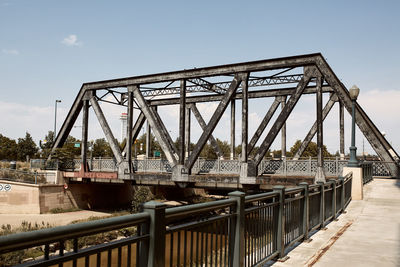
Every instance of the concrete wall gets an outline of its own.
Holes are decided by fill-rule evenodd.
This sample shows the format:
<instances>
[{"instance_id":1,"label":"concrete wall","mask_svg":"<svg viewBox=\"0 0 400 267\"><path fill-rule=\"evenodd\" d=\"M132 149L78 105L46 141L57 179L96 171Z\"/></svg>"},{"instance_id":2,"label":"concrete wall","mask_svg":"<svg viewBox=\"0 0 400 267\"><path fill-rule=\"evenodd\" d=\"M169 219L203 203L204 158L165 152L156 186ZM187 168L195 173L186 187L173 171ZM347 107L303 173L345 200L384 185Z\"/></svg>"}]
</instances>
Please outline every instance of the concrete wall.
<instances>
[{"instance_id":1,"label":"concrete wall","mask_svg":"<svg viewBox=\"0 0 400 267\"><path fill-rule=\"evenodd\" d=\"M48 213L52 209L58 208L63 209L68 209L72 208L77 207L74 200L70 196L70 192L64 189L63 185L41 185L39 188L39 193L40 191L39 197L40 213Z\"/></svg>"},{"instance_id":2,"label":"concrete wall","mask_svg":"<svg viewBox=\"0 0 400 267\"><path fill-rule=\"evenodd\" d=\"M11 189L7 191L3 189L0 192L0 213L30 214L36 214L40 213L39 198L39 185L30 184L15 182L4 180L0 180L0 184L4 186L7 184L11 186Z\"/></svg>"},{"instance_id":3,"label":"concrete wall","mask_svg":"<svg viewBox=\"0 0 400 267\"><path fill-rule=\"evenodd\" d=\"M52 209L58 208L67 209L75 207L83 209L94 209L111 208L116 210L121 208L130 207L133 191L132 185L128 183L116 184L109 184L95 183L85 184L83 183L69 184L66 190L63 185L47 184L38 185L0 180L1 185L9 184L12 188L8 191L0 190L0 213L19 214L32 214L47 213Z\"/></svg>"}]
</instances>

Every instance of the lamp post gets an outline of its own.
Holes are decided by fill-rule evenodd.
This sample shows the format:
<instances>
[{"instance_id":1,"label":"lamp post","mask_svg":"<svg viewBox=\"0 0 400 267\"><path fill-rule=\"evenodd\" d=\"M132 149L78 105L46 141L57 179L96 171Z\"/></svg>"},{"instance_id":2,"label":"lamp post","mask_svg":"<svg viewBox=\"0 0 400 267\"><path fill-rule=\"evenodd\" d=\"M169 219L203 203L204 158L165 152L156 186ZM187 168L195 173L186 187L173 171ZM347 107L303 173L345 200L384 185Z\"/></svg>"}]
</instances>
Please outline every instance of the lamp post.
<instances>
[{"instance_id":1,"label":"lamp post","mask_svg":"<svg viewBox=\"0 0 400 267\"><path fill-rule=\"evenodd\" d=\"M56 126L57 110L57 103L61 103L61 100L55 100L55 112L54 127L54 141L53 139L54 143L57 136L56 133Z\"/></svg>"},{"instance_id":2,"label":"lamp post","mask_svg":"<svg viewBox=\"0 0 400 267\"><path fill-rule=\"evenodd\" d=\"M352 134L351 139L350 154L350 158L347 165L349 167L359 167L358 161L356 157L356 151L357 149L355 145L355 104L360 90L357 86L353 85L350 89L349 91L351 100L352 100Z\"/></svg>"}]
</instances>

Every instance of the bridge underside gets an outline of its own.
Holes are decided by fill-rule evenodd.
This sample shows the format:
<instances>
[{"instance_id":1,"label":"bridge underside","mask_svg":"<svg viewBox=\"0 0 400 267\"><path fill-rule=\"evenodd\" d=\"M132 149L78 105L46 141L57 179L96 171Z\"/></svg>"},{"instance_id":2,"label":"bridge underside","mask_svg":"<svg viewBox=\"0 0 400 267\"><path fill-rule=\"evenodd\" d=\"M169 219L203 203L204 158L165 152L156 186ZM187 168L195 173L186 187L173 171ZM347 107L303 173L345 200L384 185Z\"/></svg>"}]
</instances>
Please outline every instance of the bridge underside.
<instances>
[{"instance_id":1,"label":"bridge underside","mask_svg":"<svg viewBox=\"0 0 400 267\"><path fill-rule=\"evenodd\" d=\"M236 184L256 184L262 176L259 166L280 131L282 136L282 155L286 155L286 130L285 123L302 95L307 94L316 94L316 120L294 158L299 158L313 137L317 134L318 157L317 180L325 180L323 152L323 121L335 103L340 103L340 154L344 155L344 130L343 118L344 108L351 113L351 100L347 89L336 76L320 53L298 56L233 64L110 80L88 83L83 84L56 138L53 150L63 146L79 114L82 113L82 142L81 151L82 163L87 161L89 108L92 108L110 145L117 164L117 179L141 181L141 174L134 171L132 147L143 125L147 121L147 147L150 147L150 130L154 133L169 164L169 173L166 179L173 183L193 183L192 171L205 144L209 141L218 155L222 157L222 152L212 134L229 105L231 109L231 159L235 158L235 103L241 102L241 151L238 162L240 168ZM359 105L357 103L355 114L357 125L383 162L396 162L400 159L398 155ZM101 101L124 106L127 110L127 141L125 147L121 149L114 136L99 104ZM248 131L249 119L249 98L274 98L272 105L268 108L254 135L250 138ZM173 142L168 130L158 111L157 107L166 105L179 105L179 133L177 145ZM196 104L201 102L217 102L218 104L209 121L205 122ZM193 113L202 130L201 135L192 149L190 146L191 113ZM86 176L95 178L101 174L91 173L85 163L80 170L81 178ZM397 164L387 166L393 177L398 175ZM329 100L323 108L322 104L323 94L329 94ZM134 109L138 109L140 113L135 123L133 119ZM281 109L275 121L271 122L272 118L280 105ZM269 124L270 128L262 140L261 137ZM254 152L257 143L261 144ZM147 157L151 157L148 150Z\"/></svg>"}]
</instances>

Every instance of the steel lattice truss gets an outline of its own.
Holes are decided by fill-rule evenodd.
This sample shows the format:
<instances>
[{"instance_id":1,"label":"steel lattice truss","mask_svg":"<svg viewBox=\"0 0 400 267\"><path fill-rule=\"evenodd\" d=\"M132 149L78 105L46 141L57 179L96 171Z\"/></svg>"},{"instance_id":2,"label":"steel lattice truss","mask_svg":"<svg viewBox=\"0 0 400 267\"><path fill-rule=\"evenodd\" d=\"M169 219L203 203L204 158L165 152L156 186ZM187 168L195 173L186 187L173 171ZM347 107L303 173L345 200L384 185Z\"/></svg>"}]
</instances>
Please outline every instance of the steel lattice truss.
<instances>
[{"instance_id":1,"label":"steel lattice truss","mask_svg":"<svg viewBox=\"0 0 400 267\"><path fill-rule=\"evenodd\" d=\"M282 143L286 142L286 121L302 94L316 94L317 119L307 135L295 157L299 157L316 134L319 153L318 162L319 166L323 166L322 150L323 142L323 121L335 103L340 104L340 152L344 153L344 135L343 112L344 108L351 113L351 100L347 89L336 76L320 53L305 55L233 64L125 78L95 82L83 84L56 139L53 149L63 145L78 116L82 111L82 160L86 163L88 116L88 111L90 107L94 110L112 150L118 166L118 177L122 179L136 179L132 163L132 143L136 138L145 121L147 121L162 148L172 170L172 181L188 182L193 166L206 142L210 141L218 155L222 154L212 134L222 115L230 104L232 114L234 114L236 101L242 101L242 151L240 155L240 183L253 183L258 175L258 166L278 134L282 131ZM398 162L398 155L359 105L356 104L356 123L381 159L388 162ZM128 117L127 144L123 154L116 141L99 105L100 101L126 106ZM253 136L248 138L248 100L252 98L268 98L275 98ZM179 123L179 143L177 148L174 143L157 111L157 106L178 104L180 108ZM190 116L191 112L201 126L202 134L193 150L189 152L190 136ZM218 107L207 124L196 107L197 102L218 102ZM280 105L281 110L253 158L249 156ZM322 107L322 93L330 93L329 101ZM133 122L133 111L134 107L141 111L137 121ZM231 149L234 154L234 127L231 128ZM397 174L397 165L390 164L389 168L393 176ZM82 175L90 176L86 166L82 165ZM231 115L233 126L235 118ZM281 151L285 153L284 146Z\"/></svg>"}]
</instances>

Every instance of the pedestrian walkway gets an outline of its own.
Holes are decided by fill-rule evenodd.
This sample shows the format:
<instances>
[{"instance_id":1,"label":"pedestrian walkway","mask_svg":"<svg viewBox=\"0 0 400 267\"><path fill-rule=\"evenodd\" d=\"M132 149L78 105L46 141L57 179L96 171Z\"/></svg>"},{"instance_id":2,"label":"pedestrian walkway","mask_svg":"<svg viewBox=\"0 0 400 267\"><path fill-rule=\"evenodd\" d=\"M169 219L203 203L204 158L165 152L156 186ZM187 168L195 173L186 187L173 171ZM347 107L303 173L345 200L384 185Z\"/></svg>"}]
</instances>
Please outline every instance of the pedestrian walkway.
<instances>
[{"instance_id":1,"label":"pedestrian walkway","mask_svg":"<svg viewBox=\"0 0 400 267\"><path fill-rule=\"evenodd\" d=\"M295 266L312 266L319 267L340 266L338 267L375 266L383 267L390 266L400 266L400 179L376 179L364 187L364 200L352 201L347 209L347 213L340 215L339 220L328 224L327 230L322 230L311 236L312 241L308 243L302 243L298 246L288 253L289 259L284 262L277 262L273 264L274 267Z\"/></svg>"}]
</instances>

